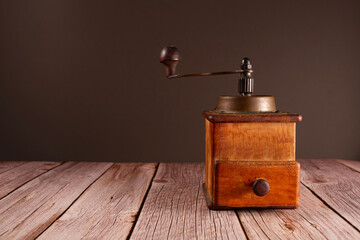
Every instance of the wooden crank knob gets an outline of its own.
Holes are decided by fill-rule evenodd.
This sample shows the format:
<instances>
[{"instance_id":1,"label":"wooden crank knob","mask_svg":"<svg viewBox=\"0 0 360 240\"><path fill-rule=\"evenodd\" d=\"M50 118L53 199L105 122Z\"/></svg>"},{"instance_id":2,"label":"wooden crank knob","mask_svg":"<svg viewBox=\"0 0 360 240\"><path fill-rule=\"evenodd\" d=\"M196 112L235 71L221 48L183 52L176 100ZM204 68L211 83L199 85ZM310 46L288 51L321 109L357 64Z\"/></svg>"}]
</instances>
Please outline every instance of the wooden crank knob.
<instances>
[{"instance_id":1,"label":"wooden crank knob","mask_svg":"<svg viewBox=\"0 0 360 240\"><path fill-rule=\"evenodd\" d=\"M164 47L161 52L160 55L160 62L165 65L166 73L166 77L173 76L171 75L176 75L176 67L180 59L180 55L178 50L175 46L169 45L171 46Z\"/></svg>"},{"instance_id":2,"label":"wooden crank knob","mask_svg":"<svg viewBox=\"0 0 360 240\"><path fill-rule=\"evenodd\" d=\"M252 186L253 190L253 191L256 195L261 197L267 195L270 189L269 183L264 179L259 179L255 181Z\"/></svg>"}]
</instances>

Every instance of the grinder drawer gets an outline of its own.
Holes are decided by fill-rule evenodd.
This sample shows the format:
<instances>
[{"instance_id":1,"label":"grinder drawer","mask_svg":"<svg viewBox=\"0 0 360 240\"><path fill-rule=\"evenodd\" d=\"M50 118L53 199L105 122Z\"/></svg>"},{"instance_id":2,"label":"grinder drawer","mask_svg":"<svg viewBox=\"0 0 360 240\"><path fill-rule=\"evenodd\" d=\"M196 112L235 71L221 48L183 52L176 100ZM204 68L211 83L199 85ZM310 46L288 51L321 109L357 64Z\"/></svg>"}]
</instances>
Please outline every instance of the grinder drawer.
<instances>
[{"instance_id":1,"label":"grinder drawer","mask_svg":"<svg viewBox=\"0 0 360 240\"><path fill-rule=\"evenodd\" d=\"M269 207L296 208L299 204L300 164L295 161L265 161L261 162L247 161L218 161L215 163L214 180L214 194L210 200L213 207Z\"/></svg>"}]
</instances>

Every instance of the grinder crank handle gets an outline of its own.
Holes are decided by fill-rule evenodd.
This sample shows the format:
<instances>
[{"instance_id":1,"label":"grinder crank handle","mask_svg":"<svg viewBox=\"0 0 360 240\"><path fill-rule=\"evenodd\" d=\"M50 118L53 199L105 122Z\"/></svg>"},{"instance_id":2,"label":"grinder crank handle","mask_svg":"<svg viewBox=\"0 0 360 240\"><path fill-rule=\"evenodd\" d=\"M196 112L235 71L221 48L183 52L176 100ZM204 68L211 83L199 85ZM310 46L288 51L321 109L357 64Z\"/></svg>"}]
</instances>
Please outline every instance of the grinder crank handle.
<instances>
[{"instance_id":1,"label":"grinder crank handle","mask_svg":"<svg viewBox=\"0 0 360 240\"><path fill-rule=\"evenodd\" d=\"M176 67L180 60L180 55L178 49L174 46L170 45L162 49L160 56L160 63L164 64L166 72L165 76L169 79L179 78L186 77L209 76L215 75L236 74L240 74L240 77L238 87L238 91L241 96L251 96L254 91L254 79L252 76L253 71L252 66L248 58L242 58L241 68L239 70L216 72L201 73L181 74L176 74Z\"/></svg>"},{"instance_id":2,"label":"grinder crank handle","mask_svg":"<svg viewBox=\"0 0 360 240\"><path fill-rule=\"evenodd\" d=\"M176 74L176 67L180 60L180 55L178 50L175 46L171 45L168 46L163 48L160 55L160 63L164 64L166 72L165 76L169 79L188 77L206 76L219 75L232 74L247 73L245 72L251 73L252 71L252 67L248 58L244 58L242 61L241 69L239 70L228 71L214 72L201 73L181 74Z\"/></svg>"}]
</instances>

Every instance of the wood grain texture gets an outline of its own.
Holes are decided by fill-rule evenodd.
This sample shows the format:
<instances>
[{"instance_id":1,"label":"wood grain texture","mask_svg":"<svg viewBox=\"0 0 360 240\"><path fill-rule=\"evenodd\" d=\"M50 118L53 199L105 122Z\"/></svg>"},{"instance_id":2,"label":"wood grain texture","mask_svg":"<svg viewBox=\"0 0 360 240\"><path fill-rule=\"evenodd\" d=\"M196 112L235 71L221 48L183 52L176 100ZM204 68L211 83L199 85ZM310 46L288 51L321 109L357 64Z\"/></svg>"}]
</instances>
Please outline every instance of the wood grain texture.
<instances>
[{"instance_id":1,"label":"wood grain texture","mask_svg":"<svg viewBox=\"0 0 360 240\"><path fill-rule=\"evenodd\" d=\"M131 237L131 239L246 239L237 217L234 211L211 211L207 208L202 191L201 186L204 180L204 165L199 163L173 164L175 163L160 163L158 171L144 205Z\"/></svg>"},{"instance_id":2,"label":"wood grain texture","mask_svg":"<svg viewBox=\"0 0 360 240\"><path fill-rule=\"evenodd\" d=\"M303 159L300 161L302 166L301 179L302 183L314 192L332 208L350 222L355 227L360 231L360 173L333 160L327 159L319 159L315 160L311 159Z\"/></svg>"},{"instance_id":3,"label":"wood grain texture","mask_svg":"<svg viewBox=\"0 0 360 240\"><path fill-rule=\"evenodd\" d=\"M275 113L266 113L262 114L256 113L245 113L231 114L217 113L213 111L205 111L204 113L203 111L203 116L208 120L213 123L225 123L248 122L298 122L302 121L302 116L296 113L292 113L284 112L279 111Z\"/></svg>"},{"instance_id":4,"label":"wood grain texture","mask_svg":"<svg viewBox=\"0 0 360 240\"><path fill-rule=\"evenodd\" d=\"M259 114L217 114L205 112L205 127L206 151L205 191L208 195L207 200L208 205L211 209L234 207L294 207L298 206L299 198L299 167L295 161L296 135L296 124L293 118L297 116L301 120L300 115L287 113ZM251 190L251 185L262 172L271 179L274 190L268 196L259 198ZM262 167L263 162L273 163L272 162L281 162L282 166L270 167L275 174L270 177L271 172L266 173L266 169L270 166ZM233 120L229 122L225 121L230 116ZM285 180L278 179L282 176L286 176ZM297 174L289 175L290 172ZM283 120L279 121L278 116ZM231 166L231 162L236 165ZM241 166L241 161L245 164ZM219 118L219 121L213 117ZM289 164L284 163L287 160ZM251 165L252 162L256 163Z\"/></svg>"},{"instance_id":5,"label":"wood grain texture","mask_svg":"<svg viewBox=\"0 0 360 240\"><path fill-rule=\"evenodd\" d=\"M301 203L299 208L295 210L238 210L237 212L249 239L340 239L360 239L360 233L324 204L305 187L301 185Z\"/></svg>"},{"instance_id":6,"label":"wood grain texture","mask_svg":"<svg viewBox=\"0 0 360 240\"><path fill-rule=\"evenodd\" d=\"M360 161L349 160L345 160L337 159L334 161L336 161L356 171L360 173Z\"/></svg>"},{"instance_id":7,"label":"wood grain texture","mask_svg":"<svg viewBox=\"0 0 360 240\"><path fill-rule=\"evenodd\" d=\"M155 172L156 164L152 163L143 164L139 163L119 163L114 165L100 178L70 207L66 213L41 235L38 239L126 239L131 229L143 199Z\"/></svg>"},{"instance_id":8,"label":"wood grain texture","mask_svg":"<svg viewBox=\"0 0 360 240\"><path fill-rule=\"evenodd\" d=\"M112 163L105 163L69 162L51 170L27 183L15 191L0 200L0 239L33 239L43 231L61 214L66 210L81 193L112 165Z\"/></svg>"},{"instance_id":9,"label":"wood grain texture","mask_svg":"<svg viewBox=\"0 0 360 240\"><path fill-rule=\"evenodd\" d=\"M154 164L144 164L136 163L130 164L94 163L66 163L48 171L26 183L0 200L0 239L32 239L38 236L42 239L124 239L128 237L132 239L247 239L299 239L360 239L359 218L360 200L359 202L360 174L356 169L358 162L335 160L300 160L302 165L302 180L300 205L298 209L237 210L219 211L212 211L207 208L201 188L204 178L205 165L201 163L169 163L160 165L146 198L145 193L151 178L149 173L154 173ZM138 209L142 209L135 225L134 221ZM139 208L139 202L146 200L144 205ZM23 171L19 164L17 169Z\"/></svg>"},{"instance_id":10,"label":"wood grain texture","mask_svg":"<svg viewBox=\"0 0 360 240\"><path fill-rule=\"evenodd\" d=\"M27 162L2 173L0 173L0 199L4 197L4 196L23 184L37 176L61 164L61 162Z\"/></svg>"},{"instance_id":11,"label":"wood grain texture","mask_svg":"<svg viewBox=\"0 0 360 240\"><path fill-rule=\"evenodd\" d=\"M215 131L214 124L209 121L205 119L205 164L206 162L205 169L205 185L207 189L209 195L213 200L214 196L214 189L215 173L214 175L215 160L217 160L215 156L215 152L217 151L215 147L214 132Z\"/></svg>"},{"instance_id":12,"label":"wood grain texture","mask_svg":"<svg viewBox=\"0 0 360 240\"><path fill-rule=\"evenodd\" d=\"M0 161L0 174L9 170L22 164L27 163L24 161Z\"/></svg>"},{"instance_id":13,"label":"wood grain texture","mask_svg":"<svg viewBox=\"0 0 360 240\"><path fill-rule=\"evenodd\" d=\"M220 161L216 163L215 178L215 197L213 200L215 206L236 207L277 207L292 208L297 207L299 203L300 177L300 166L298 162L294 161L283 162L275 161L271 162L267 161L261 162L246 162ZM270 190L268 194L262 197L256 196L251 185L258 179L264 179L270 184Z\"/></svg>"},{"instance_id":14,"label":"wood grain texture","mask_svg":"<svg viewBox=\"0 0 360 240\"><path fill-rule=\"evenodd\" d=\"M236 161L295 161L295 123L264 123L252 122L250 123L219 123L214 124L219 127L218 135L214 136L215 141L219 141L219 160Z\"/></svg>"}]
</instances>

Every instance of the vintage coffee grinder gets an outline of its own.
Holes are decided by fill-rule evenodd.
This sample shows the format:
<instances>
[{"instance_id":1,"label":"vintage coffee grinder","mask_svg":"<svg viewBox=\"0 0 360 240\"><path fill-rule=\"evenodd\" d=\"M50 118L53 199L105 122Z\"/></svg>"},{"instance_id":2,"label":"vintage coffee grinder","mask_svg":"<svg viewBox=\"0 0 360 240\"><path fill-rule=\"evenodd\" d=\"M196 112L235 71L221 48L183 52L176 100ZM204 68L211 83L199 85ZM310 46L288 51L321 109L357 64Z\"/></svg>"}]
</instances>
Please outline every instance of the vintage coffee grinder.
<instances>
[{"instance_id":1,"label":"vintage coffee grinder","mask_svg":"<svg viewBox=\"0 0 360 240\"><path fill-rule=\"evenodd\" d=\"M296 208L299 204L300 174L300 164L295 160L296 123L302 120L301 115L277 110L273 96L253 95L254 87L253 68L248 58L243 59L239 70L224 72L181 74L176 74L176 67L180 59L179 50L173 46L167 46L161 51L160 60L166 67L166 77L170 79L176 78L230 74L239 74L238 96L219 96L215 110L205 111L203 115L205 119L206 137L206 158L204 191L208 207L212 209L241 208Z\"/></svg>"}]
</instances>

